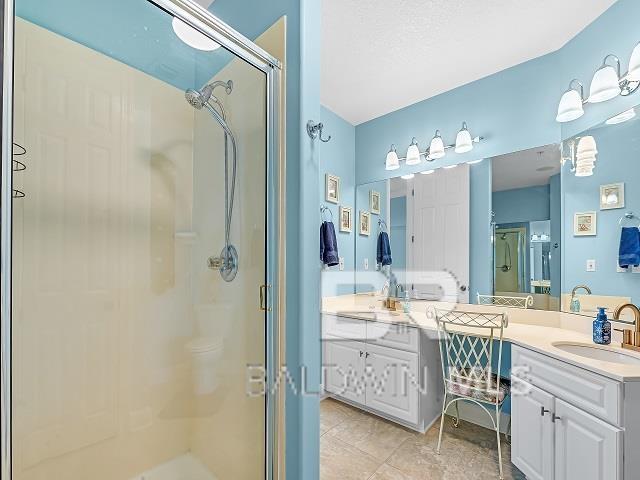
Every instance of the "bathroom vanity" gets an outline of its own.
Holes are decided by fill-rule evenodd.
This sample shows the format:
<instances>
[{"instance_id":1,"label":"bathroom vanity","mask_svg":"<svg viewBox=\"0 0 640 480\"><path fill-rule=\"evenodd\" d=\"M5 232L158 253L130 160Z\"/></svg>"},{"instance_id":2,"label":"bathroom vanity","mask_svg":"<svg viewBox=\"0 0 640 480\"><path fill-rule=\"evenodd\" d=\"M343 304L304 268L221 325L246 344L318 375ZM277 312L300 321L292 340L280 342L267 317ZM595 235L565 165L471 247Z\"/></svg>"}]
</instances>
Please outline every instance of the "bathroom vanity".
<instances>
[{"instance_id":1,"label":"bathroom vanity","mask_svg":"<svg viewBox=\"0 0 640 480\"><path fill-rule=\"evenodd\" d=\"M443 390L437 338L431 337L424 331L405 322L383 322L361 318L372 315L365 313L359 318L344 315L324 314L322 318L323 328L323 355L325 391L333 397L421 432L425 432L440 415ZM389 320L395 318L389 312Z\"/></svg>"}]
</instances>

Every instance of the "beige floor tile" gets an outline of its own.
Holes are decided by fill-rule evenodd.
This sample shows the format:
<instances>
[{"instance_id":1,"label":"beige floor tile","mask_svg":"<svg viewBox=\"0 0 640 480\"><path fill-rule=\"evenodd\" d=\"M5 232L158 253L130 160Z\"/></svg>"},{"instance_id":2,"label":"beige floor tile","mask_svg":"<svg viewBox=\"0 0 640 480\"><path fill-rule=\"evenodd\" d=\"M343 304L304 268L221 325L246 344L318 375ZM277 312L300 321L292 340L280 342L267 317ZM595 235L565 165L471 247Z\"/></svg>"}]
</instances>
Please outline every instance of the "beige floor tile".
<instances>
[{"instance_id":1,"label":"beige floor tile","mask_svg":"<svg viewBox=\"0 0 640 480\"><path fill-rule=\"evenodd\" d=\"M335 438L325 435L320 440L320 475L322 480L368 480L375 472L382 463L354 447L347 444Z\"/></svg>"},{"instance_id":2,"label":"beige floor tile","mask_svg":"<svg viewBox=\"0 0 640 480\"><path fill-rule=\"evenodd\" d=\"M345 421L331 430L327 435L335 437L344 442L354 446L377 459L385 460L406 440L414 436L410 431L390 422L371 415L355 415Z\"/></svg>"},{"instance_id":3,"label":"beige floor tile","mask_svg":"<svg viewBox=\"0 0 640 480\"><path fill-rule=\"evenodd\" d=\"M345 421L356 413L356 410L340 402L330 399L325 399L320 402L320 434L322 435L339 424Z\"/></svg>"},{"instance_id":4,"label":"beige floor tile","mask_svg":"<svg viewBox=\"0 0 640 480\"><path fill-rule=\"evenodd\" d=\"M411 477L397 469L385 463L380 467L370 479L371 480L413 480Z\"/></svg>"}]
</instances>

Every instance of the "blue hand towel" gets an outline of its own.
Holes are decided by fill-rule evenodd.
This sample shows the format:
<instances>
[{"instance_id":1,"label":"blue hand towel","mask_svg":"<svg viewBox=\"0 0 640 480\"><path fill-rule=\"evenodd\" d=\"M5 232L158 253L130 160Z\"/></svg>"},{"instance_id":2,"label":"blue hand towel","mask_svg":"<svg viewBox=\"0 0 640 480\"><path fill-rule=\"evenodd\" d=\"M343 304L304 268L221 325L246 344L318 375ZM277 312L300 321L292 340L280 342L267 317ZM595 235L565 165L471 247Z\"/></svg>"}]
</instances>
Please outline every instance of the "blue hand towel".
<instances>
[{"instance_id":1,"label":"blue hand towel","mask_svg":"<svg viewBox=\"0 0 640 480\"><path fill-rule=\"evenodd\" d=\"M619 266L623 268L627 268L630 266L640 266L640 229L637 227L622 227L621 234L619 252Z\"/></svg>"},{"instance_id":2,"label":"blue hand towel","mask_svg":"<svg viewBox=\"0 0 640 480\"><path fill-rule=\"evenodd\" d=\"M378 236L377 245L377 263L383 266L390 265L392 264L391 250L389 238L387 232L381 231Z\"/></svg>"},{"instance_id":3,"label":"blue hand towel","mask_svg":"<svg viewBox=\"0 0 640 480\"><path fill-rule=\"evenodd\" d=\"M336 235L335 234L335 229L333 223L325 221L322 224L320 228L320 258L323 263L329 266L334 266L339 264L339 259Z\"/></svg>"}]
</instances>

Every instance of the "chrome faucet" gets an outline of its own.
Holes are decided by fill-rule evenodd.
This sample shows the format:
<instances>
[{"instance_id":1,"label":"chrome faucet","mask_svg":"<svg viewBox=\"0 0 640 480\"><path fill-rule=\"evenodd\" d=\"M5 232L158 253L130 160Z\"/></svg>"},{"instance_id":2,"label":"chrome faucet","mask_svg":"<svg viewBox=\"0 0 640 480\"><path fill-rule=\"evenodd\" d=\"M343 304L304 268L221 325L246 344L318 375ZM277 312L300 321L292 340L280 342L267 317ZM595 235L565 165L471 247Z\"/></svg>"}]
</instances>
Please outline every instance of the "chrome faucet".
<instances>
[{"instance_id":1,"label":"chrome faucet","mask_svg":"<svg viewBox=\"0 0 640 480\"><path fill-rule=\"evenodd\" d=\"M622 348L630 349L640 351L640 310L636 305L629 303L625 303L616 308L613 315L613 320L620 320L620 315L623 310L627 309L631 309L634 315L635 331L629 329L617 330L623 332L623 337Z\"/></svg>"},{"instance_id":2,"label":"chrome faucet","mask_svg":"<svg viewBox=\"0 0 640 480\"><path fill-rule=\"evenodd\" d=\"M580 302L578 298L576 298L576 292L580 289L584 289L590 296L592 293L591 289L586 285L576 285L571 292L570 311L575 313L580 312L581 308Z\"/></svg>"}]
</instances>

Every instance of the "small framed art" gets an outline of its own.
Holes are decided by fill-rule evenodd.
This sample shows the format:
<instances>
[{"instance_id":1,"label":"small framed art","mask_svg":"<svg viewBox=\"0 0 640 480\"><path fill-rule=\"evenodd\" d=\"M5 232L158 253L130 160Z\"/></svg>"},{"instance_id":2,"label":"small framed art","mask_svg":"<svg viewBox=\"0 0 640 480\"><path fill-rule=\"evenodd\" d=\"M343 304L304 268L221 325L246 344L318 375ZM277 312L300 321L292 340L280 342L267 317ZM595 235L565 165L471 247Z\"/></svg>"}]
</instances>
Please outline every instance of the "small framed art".
<instances>
[{"instance_id":1,"label":"small framed art","mask_svg":"<svg viewBox=\"0 0 640 480\"><path fill-rule=\"evenodd\" d=\"M624 191L624 183L614 183L616 184L600 185L600 209L603 210L624 208L625 204Z\"/></svg>"},{"instance_id":2,"label":"small framed art","mask_svg":"<svg viewBox=\"0 0 640 480\"><path fill-rule=\"evenodd\" d=\"M325 180L326 202L337 203L339 202L340 192L340 178L337 176L329 174L325 174Z\"/></svg>"},{"instance_id":3,"label":"small framed art","mask_svg":"<svg viewBox=\"0 0 640 480\"><path fill-rule=\"evenodd\" d=\"M360 211L359 220L359 235L370 236L370 213L366 211Z\"/></svg>"},{"instance_id":4,"label":"small framed art","mask_svg":"<svg viewBox=\"0 0 640 480\"><path fill-rule=\"evenodd\" d=\"M574 214L574 236L595 236L597 232L597 215L595 211L588 212L582 212Z\"/></svg>"},{"instance_id":5,"label":"small framed art","mask_svg":"<svg viewBox=\"0 0 640 480\"><path fill-rule=\"evenodd\" d=\"M352 232L352 211L351 207L340 206L339 210L339 214L340 220L339 228L340 232L345 232L349 233Z\"/></svg>"},{"instance_id":6,"label":"small framed art","mask_svg":"<svg viewBox=\"0 0 640 480\"><path fill-rule=\"evenodd\" d=\"M379 192L372 190L370 192L370 212L373 214L379 215L381 210L380 203L380 192Z\"/></svg>"}]
</instances>

